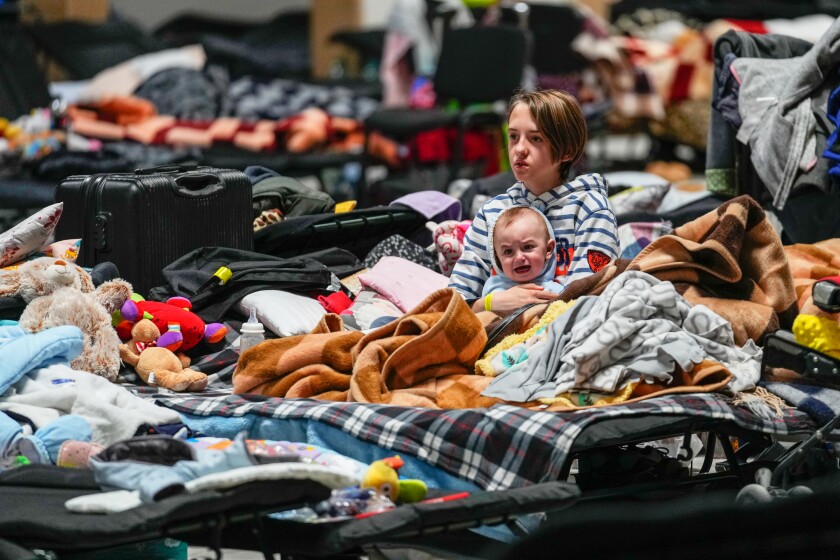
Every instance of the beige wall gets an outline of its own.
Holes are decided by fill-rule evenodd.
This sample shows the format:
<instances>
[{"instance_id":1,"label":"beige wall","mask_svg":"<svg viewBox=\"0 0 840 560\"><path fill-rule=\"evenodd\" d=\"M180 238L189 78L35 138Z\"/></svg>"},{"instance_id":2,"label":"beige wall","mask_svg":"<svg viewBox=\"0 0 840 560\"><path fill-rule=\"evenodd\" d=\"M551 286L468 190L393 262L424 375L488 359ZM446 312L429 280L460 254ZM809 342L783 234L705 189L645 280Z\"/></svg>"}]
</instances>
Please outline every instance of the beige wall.
<instances>
[{"instance_id":1,"label":"beige wall","mask_svg":"<svg viewBox=\"0 0 840 560\"><path fill-rule=\"evenodd\" d=\"M312 55L312 73L317 78L329 78L329 69L334 60L343 60L348 67L346 71L351 75L359 75L359 62L356 53L340 44L329 41L329 37L336 32L352 29L361 29L379 27L384 27L394 0L310 0L311 11L310 44Z\"/></svg>"}]
</instances>

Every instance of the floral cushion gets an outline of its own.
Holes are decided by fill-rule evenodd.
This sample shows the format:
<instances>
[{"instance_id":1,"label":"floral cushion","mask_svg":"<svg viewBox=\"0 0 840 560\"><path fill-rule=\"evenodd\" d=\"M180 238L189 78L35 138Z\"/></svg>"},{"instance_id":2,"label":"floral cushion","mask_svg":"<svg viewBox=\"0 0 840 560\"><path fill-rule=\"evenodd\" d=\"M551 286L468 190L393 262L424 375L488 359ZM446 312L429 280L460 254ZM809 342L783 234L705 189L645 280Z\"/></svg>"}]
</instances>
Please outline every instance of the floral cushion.
<instances>
[{"instance_id":1,"label":"floral cushion","mask_svg":"<svg viewBox=\"0 0 840 560\"><path fill-rule=\"evenodd\" d=\"M56 203L41 210L4 232L0 236L0 267L16 263L24 259L28 256L41 250L49 241L62 213L64 203Z\"/></svg>"}]
</instances>

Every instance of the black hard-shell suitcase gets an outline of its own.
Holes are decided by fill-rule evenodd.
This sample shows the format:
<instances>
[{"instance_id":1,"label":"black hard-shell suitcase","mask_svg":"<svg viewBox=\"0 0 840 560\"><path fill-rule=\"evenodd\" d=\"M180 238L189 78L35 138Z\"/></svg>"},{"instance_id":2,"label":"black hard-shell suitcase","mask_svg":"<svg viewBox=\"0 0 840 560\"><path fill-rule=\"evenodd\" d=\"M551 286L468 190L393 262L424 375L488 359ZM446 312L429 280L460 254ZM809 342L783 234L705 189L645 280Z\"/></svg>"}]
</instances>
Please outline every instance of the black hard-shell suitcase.
<instances>
[{"instance_id":1,"label":"black hard-shell suitcase","mask_svg":"<svg viewBox=\"0 0 840 560\"><path fill-rule=\"evenodd\" d=\"M251 250L253 245L252 200L251 183L245 174L237 170L190 166L170 166L136 171L132 173L111 173L68 177L56 186L55 201L64 203L63 215L56 228L56 239L82 238L78 265L91 266L106 261L114 262L123 278L132 283L135 291L145 296L149 289L165 282L161 269L186 253L201 246L220 246Z\"/></svg>"}]
</instances>

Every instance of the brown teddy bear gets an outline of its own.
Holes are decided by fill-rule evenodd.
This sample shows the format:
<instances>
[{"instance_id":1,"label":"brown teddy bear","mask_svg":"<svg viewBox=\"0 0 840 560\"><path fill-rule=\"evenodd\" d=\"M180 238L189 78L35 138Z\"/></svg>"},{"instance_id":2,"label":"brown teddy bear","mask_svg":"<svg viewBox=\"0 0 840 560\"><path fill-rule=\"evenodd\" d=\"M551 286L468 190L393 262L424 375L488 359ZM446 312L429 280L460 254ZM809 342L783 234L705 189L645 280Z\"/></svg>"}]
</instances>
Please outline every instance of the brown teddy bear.
<instances>
[{"instance_id":1,"label":"brown teddy bear","mask_svg":"<svg viewBox=\"0 0 840 560\"><path fill-rule=\"evenodd\" d=\"M69 363L72 368L96 374L116 382L120 368L119 339L111 321L111 313L119 309L132 294L132 287L128 282L118 279L105 282L96 289L89 274L77 265L50 257L43 257L23 263L17 270L0 271L0 296L20 296L28 303L19 320L20 326L32 332L38 332L51 327L62 325L78 326L83 331L84 341L82 353Z\"/></svg>"},{"instance_id":2,"label":"brown teddy bear","mask_svg":"<svg viewBox=\"0 0 840 560\"><path fill-rule=\"evenodd\" d=\"M183 353L177 354L164 347L158 347L154 345L161 333L157 326L149 319L142 319L132 326L131 332L132 338L119 346L120 356L125 363L133 367L144 382L174 391L188 391L193 392L202 391L208 383L207 375L188 368L191 359Z\"/></svg>"}]
</instances>

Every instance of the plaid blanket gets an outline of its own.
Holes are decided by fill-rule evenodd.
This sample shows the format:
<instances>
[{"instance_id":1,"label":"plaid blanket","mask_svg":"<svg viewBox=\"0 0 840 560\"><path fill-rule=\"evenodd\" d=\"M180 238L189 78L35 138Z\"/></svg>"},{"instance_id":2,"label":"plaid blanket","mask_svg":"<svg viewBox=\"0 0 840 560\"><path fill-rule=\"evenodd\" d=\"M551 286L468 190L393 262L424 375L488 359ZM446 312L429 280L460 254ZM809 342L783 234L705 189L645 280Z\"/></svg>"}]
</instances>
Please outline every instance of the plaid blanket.
<instances>
[{"instance_id":1,"label":"plaid blanket","mask_svg":"<svg viewBox=\"0 0 840 560\"><path fill-rule=\"evenodd\" d=\"M571 283L560 297L568 301L588 294L599 295L613 278L625 270L640 270L661 279L673 282L679 292L691 303L705 305L732 323L736 344L741 345L749 339L759 341L765 333L776 331L780 328L789 329L798 311L790 267L780 240L759 204L749 196L740 196L722 204L717 209L675 229L673 233L654 240L631 261L620 259L592 276Z\"/></svg>"},{"instance_id":2,"label":"plaid blanket","mask_svg":"<svg viewBox=\"0 0 840 560\"><path fill-rule=\"evenodd\" d=\"M718 394L671 395L625 405L593 408L576 412L561 413L533 410L502 404L486 408L446 410L363 403L344 403L317 401L309 399L249 398L248 394L209 397L173 394L155 399L157 403L186 415L227 419L244 426L243 417L254 416L255 424L264 425L272 419L294 419L319 422L340 430L358 440L397 453L413 457L456 477L470 481L485 490L496 490L560 479L576 440L584 430L610 419L650 416L685 417L732 423L746 430L780 436L810 434L815 426L804 412L785 408L779 417L768 410L760 414L748 406L732 404L730 400ZM627 441L633 440L633 433L626 433Z\"/></svg>"},{"instance_id":3,"label":"plaid blanket","mask_svg":"<svg viewBox=\"0 0 840 560\"><path fill-rule=\"evenodd\" d=\"M241 354L233 379L234 393L253 393L270 396L381 403L438 408L462 408L489 405L499 401L479 395L490 380L472 374L474 365L487 340L484 326L457 292L448 287L432 293L404 316L364 335L360 331L345 331L338 315L328 314L312 333L267 341Z\"/></svg>"},{"instance_id":4,"label":"plaid blanket","mask_svg":"<svg viewBox=\"0 0 840 560\"><path fill-rule=\"evenodd\" d=\"M621 258L631 259L635 257L654 240L667 234L671 233L673 229L670 222L665 221L661 222L634 222L621 225L618 229L619 246L621 251Z\"/></svg>"},{"instance_id":5,"label":"plaid blanket","mask_svg":"<svg viewBox=\"0 0 840 560\"><path fill-rule=\"evenodd\" d=\"M840 412L840 391L831 387L810 383L784 382L776 382L768 380L759 384L773 394L794 405L798 410L807 414L819 425L824 425Z\"/></svg>"}]
</instances>

